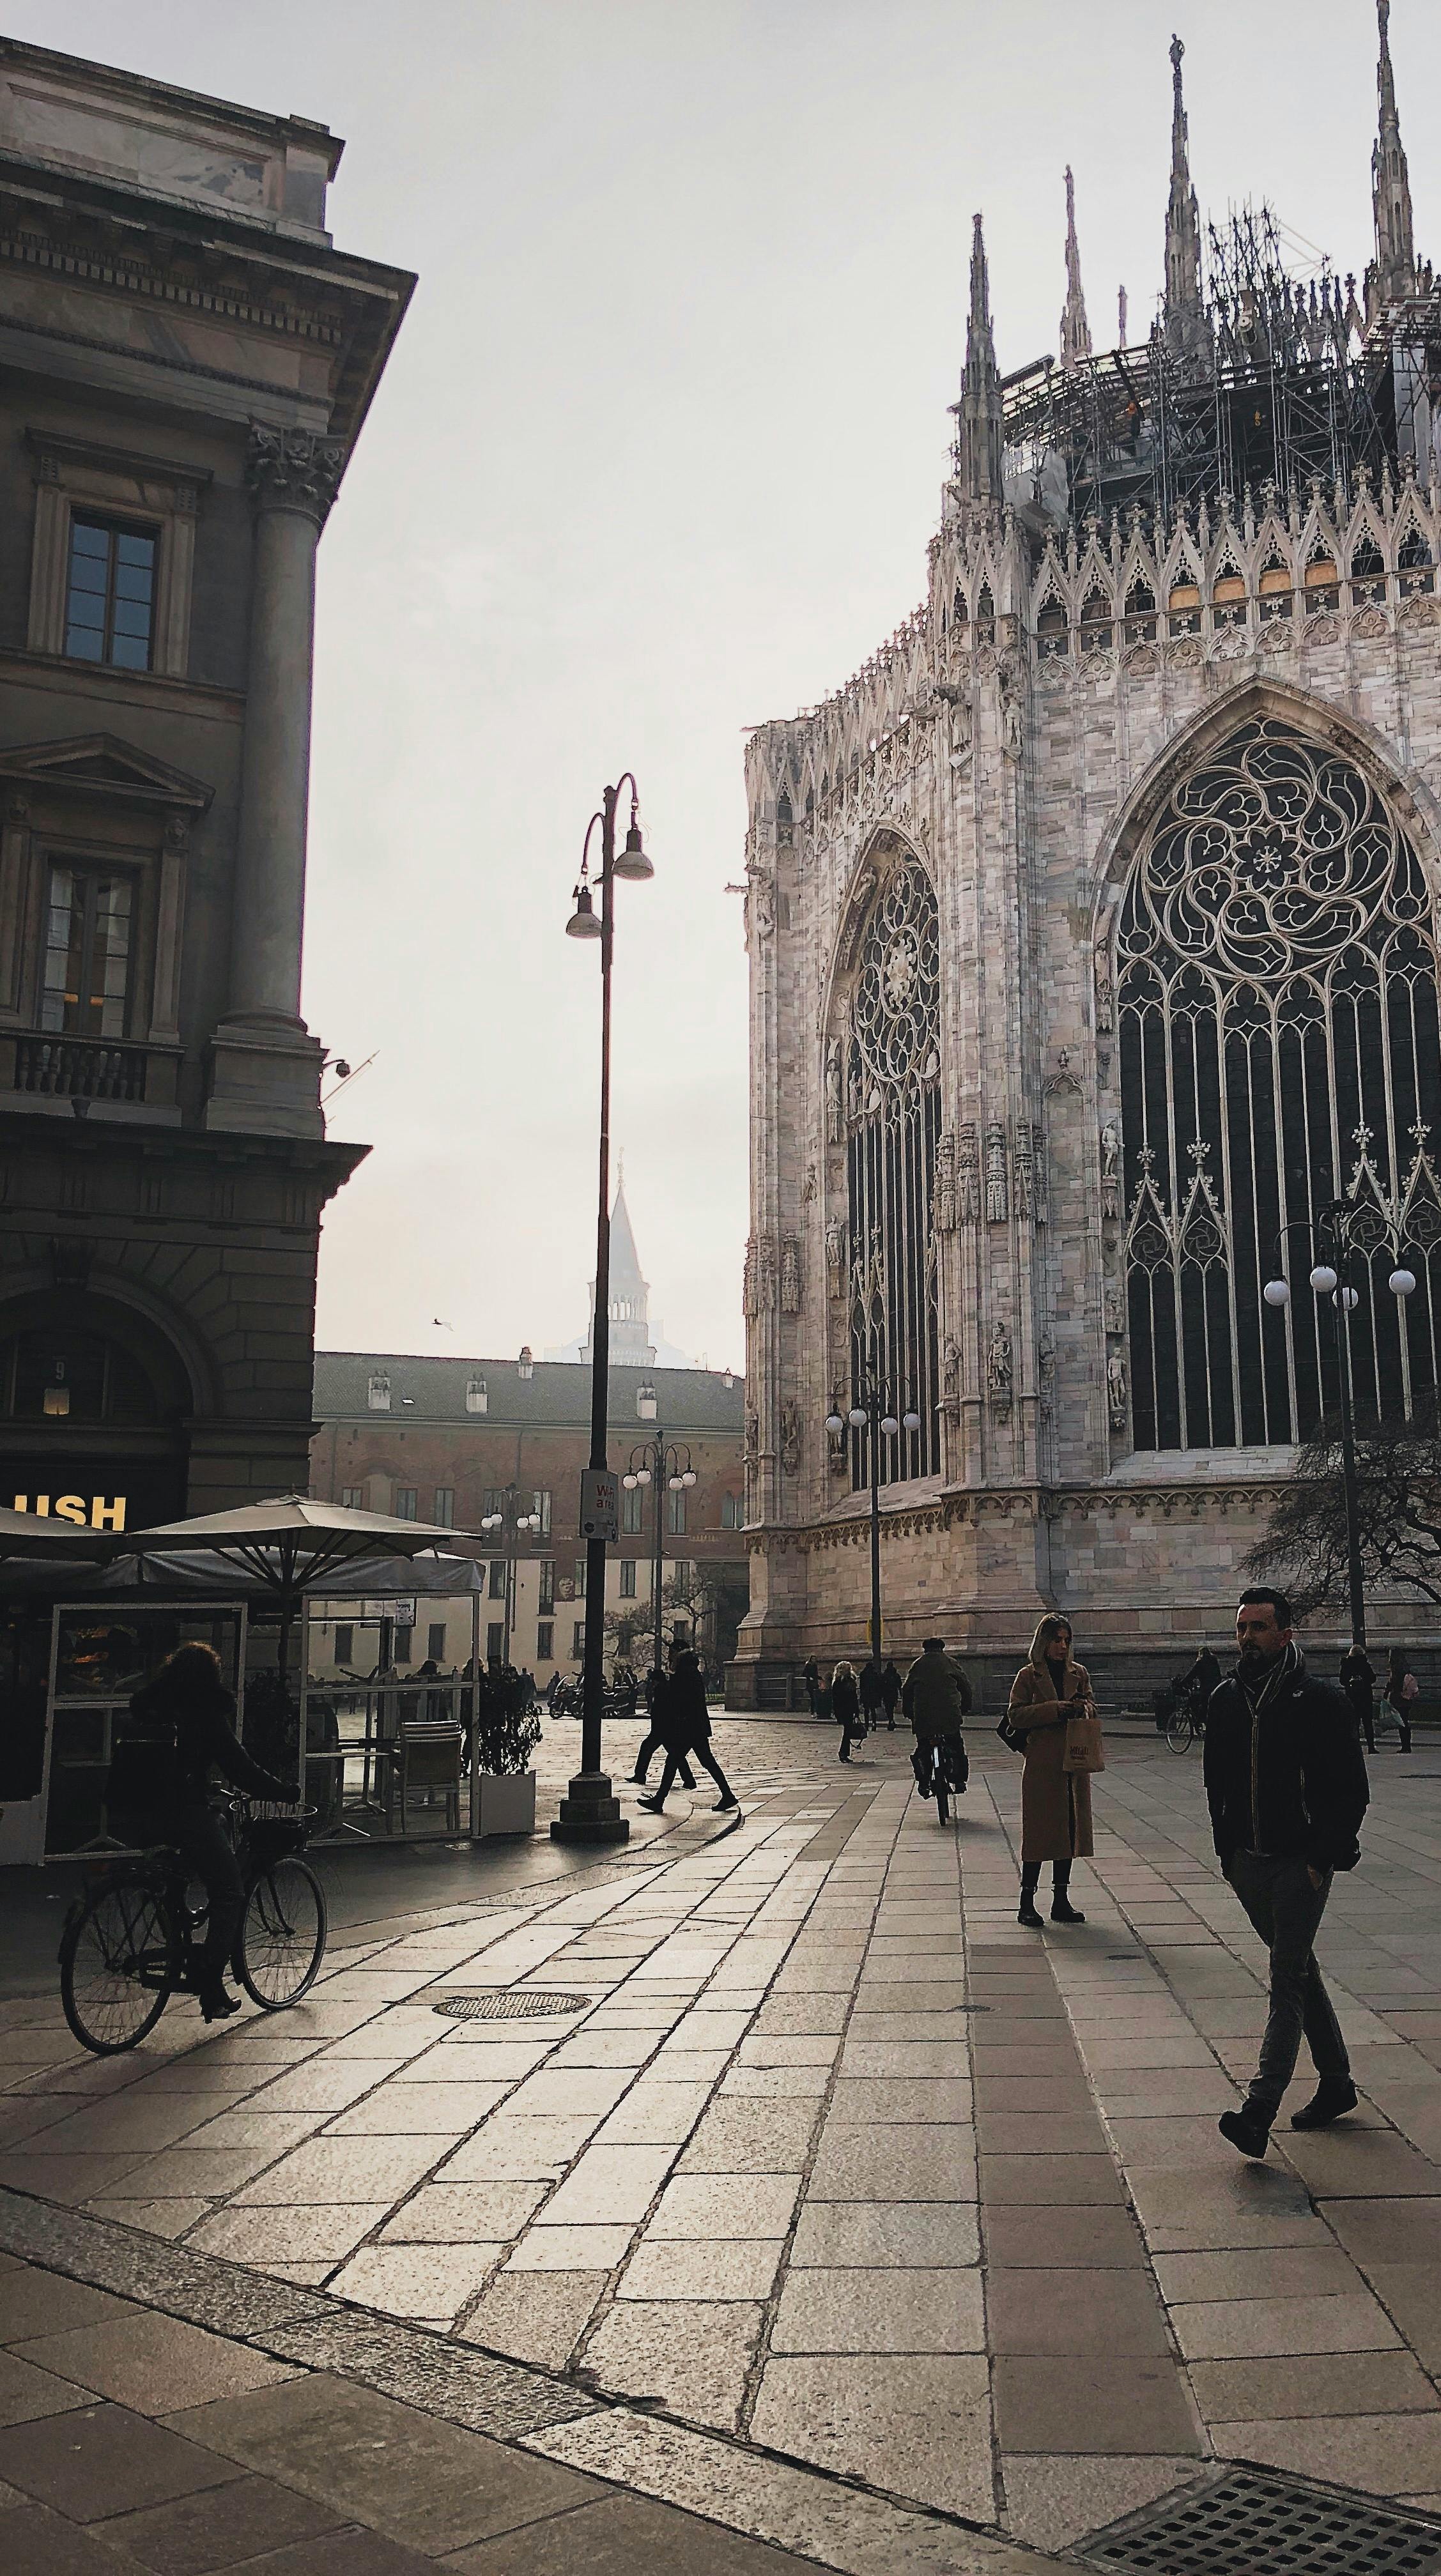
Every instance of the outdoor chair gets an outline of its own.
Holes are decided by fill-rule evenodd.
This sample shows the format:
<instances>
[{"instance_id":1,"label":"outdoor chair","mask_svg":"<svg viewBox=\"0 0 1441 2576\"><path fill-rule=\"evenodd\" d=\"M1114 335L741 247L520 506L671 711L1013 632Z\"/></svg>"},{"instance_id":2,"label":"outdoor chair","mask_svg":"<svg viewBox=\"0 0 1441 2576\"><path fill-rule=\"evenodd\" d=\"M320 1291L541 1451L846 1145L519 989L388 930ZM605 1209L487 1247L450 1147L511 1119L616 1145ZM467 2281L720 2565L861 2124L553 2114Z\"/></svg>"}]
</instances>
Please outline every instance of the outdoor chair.
<instances>
[{"instance_id":1,"label":"outdoor chair","mask_svg":"<svg viewBox=\"0 0 1441 2576\"><path fill-rule=\"evenodd\" d=\"M388 1749L385 1798L386 1832L406 1832L409 1803L423 1791L429 1804L438 1789L444 1796L447 1831L459 1833L461 1816L461 1766L465 1739L463 1730L456 1725L417 1721L402 1724Z\"/></svg>"}]
</instances>

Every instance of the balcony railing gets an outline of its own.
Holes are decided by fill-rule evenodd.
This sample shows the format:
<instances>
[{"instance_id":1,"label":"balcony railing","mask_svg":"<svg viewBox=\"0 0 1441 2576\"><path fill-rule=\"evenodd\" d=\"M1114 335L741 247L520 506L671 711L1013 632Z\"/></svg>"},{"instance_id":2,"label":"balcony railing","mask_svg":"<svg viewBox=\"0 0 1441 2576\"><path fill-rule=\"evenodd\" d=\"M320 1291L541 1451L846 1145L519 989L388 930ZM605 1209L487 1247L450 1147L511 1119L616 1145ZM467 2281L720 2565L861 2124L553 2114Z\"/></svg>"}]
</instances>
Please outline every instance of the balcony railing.
<instances>
[{"instance_id":1,"label":"balcony railing","mask_svg":"<svg viewBox=\"0 0 1441 2576\"><path fill-rule=\"evenodd\" d=\"M0 1094L19 1099L96 1102L173 1110L176 1101L180 1049L90 1039L34 1031L0 1036Z\"/></svg>"}]
</instances>

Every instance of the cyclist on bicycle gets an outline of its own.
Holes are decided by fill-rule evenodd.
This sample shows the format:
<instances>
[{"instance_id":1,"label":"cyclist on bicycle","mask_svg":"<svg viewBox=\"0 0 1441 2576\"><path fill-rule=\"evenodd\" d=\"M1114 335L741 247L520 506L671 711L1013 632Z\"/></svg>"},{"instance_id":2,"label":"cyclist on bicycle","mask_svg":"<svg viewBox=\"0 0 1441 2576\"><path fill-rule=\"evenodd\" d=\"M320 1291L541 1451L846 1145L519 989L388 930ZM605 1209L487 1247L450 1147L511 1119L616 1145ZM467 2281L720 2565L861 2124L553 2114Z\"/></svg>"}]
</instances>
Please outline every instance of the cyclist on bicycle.
<instances>
[{"instance_id":1,"label":"cyclist on bicycle","mask_svg":"<svg viewBox=\"0 0 1441 2576\"><path fill-rule=\"evenodd\" d=\"M1203 1727L1211 1696L1222 1684L1225 1676L1219 1659L1209 1646L1203 1646L1192 1665L1176 1684L1177 1703L1183 1695L1190 1694L1194 1717Z\"/></svg>"},{"instance_id":2,"label":"cyclist on bicycle","mask_svg":"<svg viewBox=\"0 0 1441 2576\"><path fill-rule=\"evenodd\" d=\"M922 1654L910 1667L902 1687L902 1706L917 1739L917 1753L928 1747L932 1765L945 1762L949 1785L961 1792L968 1778L968 1761L962 1739L963 1718L972 1706L972 1694L962 1666L956 1658L948 1654L941 1638L924 1639Z\"/></svg>"},{"instance_id":3,"label":"cyclist on bicycle","mask_svg":"<svg viewBox=\"0 0 1441 2576\"><path fill-rule=\"evenodd\" d=\"M223 1678L220 1659L211 1647L196 1643L179 1647L133 1695L130 1712L144 1735L161 1743L169 1757L157 1820L166 1840L175 1844L187 1868L204 1884L208 1905L206 1939L195 1957L195 1986L205 2021L225 2018L242 2008L223 1983L240 1922L243 1888L235 1853L213 1794L213 1774L253 1797L291 1803L294 1792L247 1754L234 1731L236 1703Z\"/></svg>"}]
</instances>

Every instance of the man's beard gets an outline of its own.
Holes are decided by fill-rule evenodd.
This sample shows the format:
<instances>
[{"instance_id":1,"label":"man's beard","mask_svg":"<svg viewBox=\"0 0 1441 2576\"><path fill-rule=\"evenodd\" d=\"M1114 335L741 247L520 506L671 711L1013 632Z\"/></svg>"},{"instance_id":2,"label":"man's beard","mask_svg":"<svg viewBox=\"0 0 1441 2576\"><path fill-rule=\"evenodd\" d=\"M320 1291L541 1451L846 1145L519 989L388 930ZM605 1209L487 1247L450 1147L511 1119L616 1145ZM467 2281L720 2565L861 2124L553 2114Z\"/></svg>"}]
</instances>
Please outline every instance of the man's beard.
<instances>
[{"instance_id":1,"label":"man's beard","mask_svg":"<svg viewBox=\"0 0 1441 2576\"><path fill-rule=\"evenodd\" d=\"M1243 1680L1258 1680L1265 1675L1274 1659L1266 1655L1258 1646L1247 1646L1239 1649L1238 1666L1239 1674Z\"/></svg>"}]
</instances>

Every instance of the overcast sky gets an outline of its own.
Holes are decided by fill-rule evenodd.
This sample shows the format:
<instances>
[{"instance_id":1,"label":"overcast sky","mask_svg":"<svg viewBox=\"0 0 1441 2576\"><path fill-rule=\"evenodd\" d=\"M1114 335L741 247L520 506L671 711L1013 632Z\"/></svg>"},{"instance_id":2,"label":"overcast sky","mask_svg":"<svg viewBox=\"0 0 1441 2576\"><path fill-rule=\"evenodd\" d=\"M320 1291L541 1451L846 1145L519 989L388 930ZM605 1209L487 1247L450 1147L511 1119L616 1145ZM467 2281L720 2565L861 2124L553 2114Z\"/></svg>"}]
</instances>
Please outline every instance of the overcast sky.
<instances>
[{"instance_id":1,"label":"overcast sky","mask_svg":"<svg viewBox=\"0 0 1441 2576\"><path fill-rule=\"evenodd\" d=\"M845 679L921 598L963 349L970 215L984 209L1002 371L1054 349L1063 290L1063 166L1074 165L1084 282L1097 346L1111 343L1120 281L1139 337L1161 283L1173 24L1185 38L1193 168L1205 215L1251 196L1358 276L1369 252L1376 27L1373 0L1028 0L505 0L132 0L7 0L7 32L266 109L321 118L348 141L330 208L339 245L420 271L420 285L322 546L305 1009L315 1031L365 1072L337 1105L335 1132L374 1146L325 1223L318 1332L321 1345L504 1355L576 1334L593 1265L598 1026L597 950L563 938L582 833L605 779L636 769L656 880L620 891L614 1119L641 1256L668 1339L719 1366L743 1355L739 1289L746 1216L746 1012L740 917L744 728L813 702ZM1441 259L1435 101L1441 94L1441 14L1433 0L1395 0L1391 30L1422 252Z\"/></svg>"}]
</instances>

